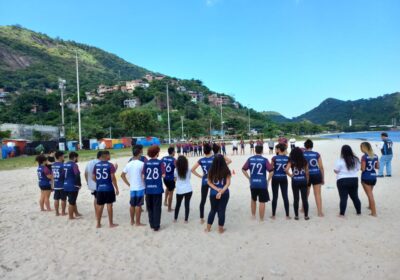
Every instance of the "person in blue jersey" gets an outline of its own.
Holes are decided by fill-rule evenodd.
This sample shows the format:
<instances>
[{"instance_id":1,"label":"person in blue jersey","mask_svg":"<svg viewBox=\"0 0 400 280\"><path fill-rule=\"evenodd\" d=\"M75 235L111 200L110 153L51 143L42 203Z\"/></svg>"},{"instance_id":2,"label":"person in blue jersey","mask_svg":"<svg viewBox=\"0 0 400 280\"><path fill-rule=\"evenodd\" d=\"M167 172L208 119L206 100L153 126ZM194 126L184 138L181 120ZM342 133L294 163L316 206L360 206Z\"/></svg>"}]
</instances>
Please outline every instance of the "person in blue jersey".
<instances>
[{"instance_id":1,"label":"person in blue jersey","mask_svg":"<svg viewBox=\"0 0 400 280\"><path fill-rule=\"evenodd\" d=\"M61 215L65 216L66 214L66 195L64 191L64 177L65 179L64 170L64 152L58 150L55 154L55 161L52 165L52 173L54 193L54 204L56 215L57 216L59 216L60 214L59 208L60 204L60 199L61 201Z\"/></svg>"},{"instance_id":2,"label":"person in blue jersey","mask_svg":"<svg viewBox=\"0 0 400 280\"><path fill-rule=\"evenodd\" d=\"M184 199L185 211L185 223L188 223L189 214L190 210L190 202L192 195L192 187L190 181L191 177L191 173L189 169L189 164L187 158L184 156L179 156L176 162L176 168L174 172L174 176L176 183L176 203L174 217L174 222L177 222L178 217L181 204Z\"/></svg>"},{"instance_id":3,"label":"person in blue jersey","mask_svg":"<svg viewBox=\"0 0 400 280\"><path fill-rule=\"evenodd\" d=\"M360 167L360 162L359 158L355 155L349 145L343 145L341 149L341 157L337 160L335 164L334 171L337 176L337 186L340 199L340 210L339 217L344 218L347 206L348 196L352 199L357 215L361 215L361 202L358 195L358 178Z\"/></svg>"},{"instance_id":4,"label":"person in blue jersey","mask_svg":"<svg viewBox=\"0 0 400 280\"><path fill-rule=\"evenodd\" d=\"M276 144L276 156L273 157L271 161L272 162L273 170L269 175L269 180L272 181L272 191L273 195L272 202L272 214L271 218L275 219L276 215L276 211L278 198L279 194L279 188L280 188L282 196L284 202L284 206L287 219L290 219L289 211L288 188L288 182L287 178L286 169L289 159L289 158L286 154L287 147L283 144Z\"/></svg>"},{"instance_id":5,"label":"person in blue jersey","mask_svg":"<svg viewBox=\"0 0 400 280\"><path fill-rule=\"evenodd\" d=\"M377 179L376 169L379 169L379 163L378 156L374 152L369 142L364 142L360 144L360 148L363 153L361 160L361 169L362 173L361 178L361 183L368 198L369 203L369 207L368 207L371 211L370 215L376 217L377 215L376 206L374 197L373 192L373 187L376 185Z\"/></svg>"},{"instance_id":6,"label":"person in blue jersey","mask_svg":"<svg viewBox=\"0 0 400 280\"><path fill-rule=\"evenodd\" d=\"M93 203L94 207L94 211L96 218L97 216L96 212L97 207L96 190L96 183L93 179L92 173L93 174L94 167L101 159L103 151L98 151L97 154L96 159L93 159L87 163L84 174L87 185L89 190L94 198L94 202Z\"/></svg>"},{"instance_id":7,"label":"person in blue jersey","mask_svg":"<svg viewBox=\"0 0 400 280\"><path fill-rule=\"evenodd\" d=\"M250 147L250 154L254 154L254 149L255 143L253 139L250 139L250 143L249 141Z\"/></svg>"},{"instance_id":8,"label":"person in blue jersey","mask_svg":"<svg viewBox=\"0 0 400 280\"><path fill-rule=\"evenodd\" d=\"M304 144L304 149L303 153L308 163L309 173L309 177L307 193L309 197L310 191L312 185L317 208L317 213L320 218L324 216L322 209L322 204L321 187L324 183L324 169L321 157L319 153L312 150L313 148L313 140L307 139Z\"/></svg>"},{"instance_id":9,"label":"person in blue jersey","mask_svg":"<svg viewBox=\"0 0 400 280\"><path fill-rule=\"evenodd\" d=\"M225 224L225 220L226 208L230 197L229 192L229 187L231 183L231 173L225 160L223 155L217 154L214 158L210 168L208 172L207 182L210 187L210 202L211 208L208 216L207 225L205 231L210 233L216 214L218 214L218 230L220 234L225 232L224 226Z\"/></svg>"},{"instance_id":10,"label":"person in blue jersey","mask_svg":"<svg viewBox=\"0 0 400 280\"><path fill-rule=\"evenodd\" d=\"M109 162L110 158L110 151L103 151L99 162L95 164L92 175L92 179L96 182L96 201L97 205L96 210L97 228L101 228L101 219L104 208L104 205L107 205L107 209L109 221L109 227L112 228L119 225L113 222L113 204L116 200L116 195L119 195L119 191L117 182L115 174L116 170L115 166Z\"/></svg>"},{"instance_id":11,"label":"person in blue jersey","mask_svg":"<svg viewBox=\"0 0 400 280\"><path fill-rule=\"evenodd\" d=\"M222 150L222 153L225 157L227 153L226 152L226 145L225 141L222 141L220 145L220 149ZM216 144L214 144L213 147L216 145L219 146ZM214 152L215 154L215 151Z\"/></svg>"},{"instance_id":12,"label":"person in blue jersey","mask_svg":"<svg viewBox=\"0 0 400 280\"><path fill-rule=\"evenodd\" d=\"M384 170L386 167L386 177L391 177L392 170L391 164L393 157L393 144L392 140L390 140L387 133L383 132L381 135L382 142L378 146L381 151L382 154L379 160L379 173L378 177L384 177Z\"/></svg>"},{"instance_id":13,"label":"person in blue jersey","mask_svg":"<svg viewBox=\"0 0 400 280\"><path fill-rule=\"evenodd\" d=\"M198 156L198 146L197 142L194 142L193 145L193 156Z\"/></svg>"},{"instance_id":14,"label":"person in blue jersey","mask_svg":"<svg viewBox=\"0 0 400 280\"><path fill-rule=\"evenodd\" d=\"M166 174L163 180L166 188L165 192L165 196L164 205L168 207L168 212L172 212L173 211L172 206L173 195L175 187L174 173L175 169L175 165L176 161L175 156L175 151L174 147L169 147L168 150L168 156L163 157L161 160L163 162Z\"/></svg>"},{"instance_id":15,"label":"person in blue jersey","mask_svg":"<svg viewBox=\"0 0 400 280\"><path fill-rule=\"evenodd\" d=\"M203 142L199 141L201 142L198 142L199 152L199 156L203 156Z\"/></svg>"},{"instance_id":16,"label":"person in blue jersey","mask_svg":"<svg viewBox=\"0 0 400 280\"><path fill-rule=\"evenodd\" d=\"M296 147L290 151L289 160L286 169L286 174L292 178L292 188L294 201L293 203L295 215L295 220L299 220L299 201L301 196L303 206L304 210L304 214L305 220L309 220L308 212L309 208L308 200L307 195L307 183L309 179L309 170L307 161L304 156L303 151L298 147Z\"/></svg>"},{"instance_id":17,"label":"person in blue jersey","mask_svg":"<svg viewBox=\"0 0 400 280\"><path fill-rule=\"evenodd\" d=\"M135 145L132 149L132 155L136 149L140 150L141 155L140 158L140 162L141 160L144 164L148 159L143 155L143 145L139 144ZM134 157L134 154L133 157L130 158L128 162L132 161Z\"/></svg>"},{"instance_id":18,"label":"person in blue jersey","mask_svg":"<svg viewBox=\"0 0 400 280\"><path fill-rule=\"evenodd\" d=\"M77 205L76 203L79 191L81 187L81 181L79 168L77 164L79 156L77 152L69 152L69 161L65 163L63 167L64 171L64 191L68 199L68 211L69 219L74 219L82 216L78 211Z\"/></svg>"},{"instance_id":19,"label":"person in blue jersey","mask_svg":"<svg viewBox=\"0 0 400 280\"><path fill-rule=\"evenodd\" d=\"M203 148L204 152L204 157L199 159L194 165L191 170L192 173L196 176L202 179L201 190L201 199L199 209L200 207L200 219L202 224L205 222L204 217L204 212L205 204L207 199L209 188L208 182L207 181L208 171L210 168L214 158L210 144L206 143ZM197 171L198 167L201 167L203 174L204 175L200 175Z\"/></svg>"},{"instance_id":20,"label":"person in blue jersey","mask_svg":"<svg viewBox=\"0 0 400 280\"><path fill-rule=\"evenodd\" d=\"M47 158L45 155L40 155L36 157L36 160L38 164L37 172L38 178L38 184L41 191L39 202L40 207L41 211L51 211L50 203L49 199L52 191L52 174L50 169L46 166Z\"/></svg>"},{"instance_id":21,"label":"person in blue jersey","mask_svg":"<svg viewBox=\"0 0 400 280\"><path fill-rule=\"evenodd\" d=\"M144 226L145 224L141 223L142 206L144 203L145 189L144 182L142 178L142 175L144 164L140 159L141 155L141 151L137 148L133 153L134 157L132 161L129 162L123 170L121 177L124 182L130 187L130 211L131 225ZM136 217L136 222L134 221Z\"/></svg>"},{"instance_id":22,"label":"person in blue jersey","mask_svg":"<svg viewBox=\"0 0 400 280\"><path fill-rule=\"evenodd\" d=\"M150 159L144 164L142 175L144 180L145 185L146 203L148 214L150 227L155 231L159 231L160 229L162 207L162 195L164 191L163 186L162 180L165 176L165 167L161 160L158 159L160 148L157 146L151 146L147 153Z\"/></svg>"},{"instance_id":23,"label":"person in blue jersey","mask_svg":"<svg viewBox=\"0 0 400 280\"><path fill-rule=\"evenodd\" d=\"M260 221L264 221L265 211L265 205L270 199L268 191L267 173L272 171L272 167L269 162L268 159L262 156L263 152L263 146L258 146L254 149L256 154L248 159L242 168L243 173L250 183L251 199L251 213L254 220L256 217L257 199L259 202L259 215ZM248 170L250 170L250 175L248 174Z\"/></svg>"}]
</instances>

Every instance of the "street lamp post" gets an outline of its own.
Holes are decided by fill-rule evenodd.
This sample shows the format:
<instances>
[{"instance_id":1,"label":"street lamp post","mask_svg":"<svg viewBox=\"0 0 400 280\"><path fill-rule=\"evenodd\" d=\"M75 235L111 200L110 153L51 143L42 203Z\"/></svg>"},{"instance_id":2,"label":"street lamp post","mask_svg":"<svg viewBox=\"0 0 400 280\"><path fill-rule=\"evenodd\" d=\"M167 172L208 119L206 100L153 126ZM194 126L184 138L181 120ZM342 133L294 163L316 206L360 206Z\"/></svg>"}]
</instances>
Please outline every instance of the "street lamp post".
<instances>
[{"instance_id":1,"label":"street lamp post","mask_svg":"<svg viewBox=\"0 0 400 280\"><path fill-rule=\"evenodd\" d=\"M77 101L78 119L78 124L79 142L79 148L82 149L82 138L81 121L81 115L80 98L79 79L79 72L78 59L78 55L76 50L76 73L77 91Z\"/></svg>"},{"instance_id":2,"label":"street lamp post","mask_svg":"<svg viewBox=\"0 0 400 280\"><path fill-rule=\"evenodd\" d=\"M168 143L171 144L171 139L170 122L170 117L169 100L169 94L168 81L166 87L167 103L167 111L168 127Z\"/></svg>"},{"instance_id":3,"label":"street lamp post","mask_svg":"<svg viewBox=\"0 0 400 280\"><path fill-rule=\"evenodd\" d=\"M223 141L224 137L224 133L223 129L224 131L223 122L223 110L222 101L222 97L220 97L220 110L221 126L221 137Z\"/></svg>"},{"instance_id":4,"label":"street lamp post","mask_svg":"<svg viewBox=\"0 0 400 280\"><path fill-rule=\"evenodd\" d=\"M181 116L181 128L182 134L181 138L183 141L184 137L184 131L183 122L184 118L185 117Z\"/></svg>"},{"instance_id":5,"label":"street lamp post","mask_svg":"<svg viewBox=\"0 0 400 280\"><path fill-rule=\"evenodd\" d=\"M65 125L64 108L64 93L66 86L65 87L66 82L67 81L61 78L58 78L60 93L61 91L61 104L60 102L61 110L61 119L62 117L61 130L60 137L63 138L65 137Z\"/></svg>"}]
</instances>

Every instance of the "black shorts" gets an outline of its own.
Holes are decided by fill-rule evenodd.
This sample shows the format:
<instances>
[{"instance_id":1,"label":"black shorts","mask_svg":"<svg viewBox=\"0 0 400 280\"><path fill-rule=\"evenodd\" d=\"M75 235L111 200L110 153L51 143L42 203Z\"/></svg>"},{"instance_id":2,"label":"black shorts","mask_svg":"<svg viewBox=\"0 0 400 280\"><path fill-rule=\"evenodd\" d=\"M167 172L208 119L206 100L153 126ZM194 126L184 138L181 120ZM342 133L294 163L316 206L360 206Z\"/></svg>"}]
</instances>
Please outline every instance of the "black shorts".
<instances>
[{"instance_id":1,"label":"black shorts","mask_svg":"<svg viewBox=\"0 0 400 280\"><path fill-rule=\"evenodd\" d=\"M322 184L322 175L320 174L310 174L309 177L308 186L310 187L312 185L318 185Z\"/></svg>"},{"instance_id":2,"label":"black shorts","mask_svg":"<svg viewBox=\"0 0 400 280\"><path fill-rule=\"evenodd\" d=\"M271 150L275 149L273 147L269 147L269 150L273 151Z\"/></svg>"},{"instance_id":3,"label":"black shorts","mask_svg":"<svg viewBox=\"0 0 400 280\"><path fill-rule=\"evenodd\" d=\"M41 190L42 191L51 191L51 186L39 186L39 187Z\"/></svg>"},{"instance_id":4,"label":"black shorts","mask_svg":"<svg viewBox=\"0 0 400 280\"><path fill-rule=\"evenodd\" d=\"M102 192L97 191L96 194L97 201L97 205L111 204L115 202L116 200L116 195L114 191L100 191Z\"/></svg>"},{"instance_id":5,"label":"black shorts","mask_svg":"<svg viewBox=\"0 0 400 280\"><path fill-rule=\"evenodd\" d=\"M133 207L139 207L143 205L144 203L144 196L137 196L135 197L131 197L130 201L130 205Z\"/></svg>"},{"instance_id":6,"label":"black shorts","mask_svg":"<svg viewBox=\"0 0 400 280\"><path fill-rule=\"evenodd\" d=\"M68 203L71 205L76 205L76 201L78 196L78 191L64 191L64 192L66 195L68 199Z\"/></svg>"},{"instance_id":7,"label":"black shorts","mask_svg":"<svg viewBox=\"0 0 400 280\"><path fill-rule=\"evenodd\" d=\"M237 151L239 149L237 147L233 147L233 151Z\"/></svg>"},{"instance_id":8,"label":"black shorts","mask_svg":"<svg viewBox=\"0 0 400 280\"><path fill-rule=\"evenodd\" d=\"M92 191L91 194L92 195L96 198L97 192L98 191Z\"/></svg>"},{"instance_id":9,"label":"black shorts","mask_svg":"<svg viewBox=\"0 0 400 280\"><path fill-rule=\"evenodd\" d=\"M254 148L254 144L250 144L250 148Z\"/></svg>"},{"instance_id":10,"label":"black shorts","mask_svg":"<svg viewBox=\"0 0 400 280\"><path fill-rule=\"evenodd\" d=\"M67 196L66 195L66 194L63 189L59 190L54 190L54 200L60 200L65 201Z\"/></svg>"},{"instance_id":11,"label":"black shorts","mask_svg":"<svg viewBox=\"0 0 400 280\"><path fill-rule=\"evenodd\" d=\"M253 201L257 201L257 197L258 199L258 201L262 203L266 203L266 202L270 201L269 193L267 189L266 188L264 189L252 188L251 191L251 197Z\"/></svg>"},{"instance_id":12,"label":"black shorts","mask_svg":"<svg viewBox=\"0 0 400 280\"><path fill-rule=\"evenodd\" d=\"M173 191L175 188L175 181L173 180L165 180L164 178L164 183L168 191Z\"/></svg>"},{"instance_id":13,"label":"black shorts","mask_svg":"<svg viewBox=\"0 0 400 280\"><path fill-rule=\"evenodd\" d=\"M375 186L377 181L376 179L361 179L361 182L367 185L371 186Z\"/></svg>"}]
</instances>

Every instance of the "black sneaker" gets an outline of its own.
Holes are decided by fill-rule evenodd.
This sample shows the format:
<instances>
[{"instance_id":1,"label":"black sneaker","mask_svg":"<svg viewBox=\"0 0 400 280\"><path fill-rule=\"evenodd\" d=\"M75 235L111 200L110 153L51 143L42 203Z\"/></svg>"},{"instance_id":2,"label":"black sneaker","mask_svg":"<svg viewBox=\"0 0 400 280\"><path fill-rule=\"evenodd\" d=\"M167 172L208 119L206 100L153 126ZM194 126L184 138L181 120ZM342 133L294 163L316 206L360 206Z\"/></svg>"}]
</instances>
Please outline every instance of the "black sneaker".
<instances>
[{"instance_id":1,"label":"black sneaker","mask_svg":"<svg viewBox=\"0 0 400 280\"><path fill-rule=\"evenodd\" d=\"M381 178L385 177L382 175L377 175L376 177Z\"/></svg>"},{"instance_id":2,"label":"black sneaker","mask_svg":"<svg viewBox=\"0 0 400 280\"><path fill-rule=\"evenodd\" d=\"M391 177L391 175L386 175L386 177Z\"/></svg>"}]
</instances>

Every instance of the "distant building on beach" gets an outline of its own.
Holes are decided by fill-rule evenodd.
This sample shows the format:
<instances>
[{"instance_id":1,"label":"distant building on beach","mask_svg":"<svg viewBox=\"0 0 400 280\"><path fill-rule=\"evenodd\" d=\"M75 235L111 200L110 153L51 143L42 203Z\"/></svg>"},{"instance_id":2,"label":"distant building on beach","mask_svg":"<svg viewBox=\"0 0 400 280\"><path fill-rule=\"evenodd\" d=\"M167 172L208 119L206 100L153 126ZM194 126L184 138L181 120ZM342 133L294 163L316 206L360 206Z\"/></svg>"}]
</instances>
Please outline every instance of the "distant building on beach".
<instances>
[{"instance_id":1,"label":"distant building on beach","mask_svg":"<svg viewBox=\"0 0 400 280\"><path fill-rule=\"evenodd\" d=\"M59 128L55 126L39 125L31 125L19 124L5 123L0 125L0 130L3 131L10 131L11 133L11 138L16 139L22 139L33 140L33 135L35 131L39 132L43 135L47 135L54 139L58 139L59 135Z\"/></svg>"}]
</instances>

